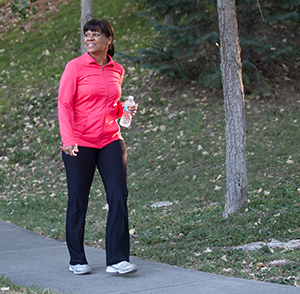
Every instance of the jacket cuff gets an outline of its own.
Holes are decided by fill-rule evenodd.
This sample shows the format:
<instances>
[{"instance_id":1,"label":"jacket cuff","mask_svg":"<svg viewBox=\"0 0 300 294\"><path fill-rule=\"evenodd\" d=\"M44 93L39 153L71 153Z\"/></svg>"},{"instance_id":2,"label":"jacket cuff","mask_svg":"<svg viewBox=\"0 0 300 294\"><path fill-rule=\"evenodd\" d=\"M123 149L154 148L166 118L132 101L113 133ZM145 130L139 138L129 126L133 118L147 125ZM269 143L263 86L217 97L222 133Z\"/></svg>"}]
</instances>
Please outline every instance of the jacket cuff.
<instances>
[{"instance_id":1,"label":"jacket cuff","mask_svg":"<svg viewBox=\"0 0 300 294\"><path fill-rule=\"evenodd\" d=\"M78 144L73 141L67 141L65 142L64 142L62 146L62 150L67 147L70 146L75 146Z\"/></svg>"},{"instance_id":2,"label":"jacket cuff","mask_svg":"<svg viewBox=\"0 0 300 294\"><path fill-rule=\"evenodd\" d=\"M124 109L123 111L123 105L121 101L119 100L117 105L118 109L117 117L120 118L122 117Z\"/></svg>"}]
</instances>

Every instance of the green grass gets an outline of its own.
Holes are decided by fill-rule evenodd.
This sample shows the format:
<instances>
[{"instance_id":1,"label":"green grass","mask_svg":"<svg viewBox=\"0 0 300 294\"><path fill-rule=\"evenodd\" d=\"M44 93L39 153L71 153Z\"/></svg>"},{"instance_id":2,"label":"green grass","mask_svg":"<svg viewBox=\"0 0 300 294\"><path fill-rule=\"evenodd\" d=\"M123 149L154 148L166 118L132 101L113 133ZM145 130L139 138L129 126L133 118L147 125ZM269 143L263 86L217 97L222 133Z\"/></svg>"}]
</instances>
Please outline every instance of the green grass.
<instances>
[{"instance_id":1,"label":"green grass","mask_svg":"<svg viewBox=\"0 0 300 294\"><path fill-rule=\"evenodd\" d=\"M15 283L10 279L2 275L1 277L0 275L0 288L2 289L3 287L3 291L1 290L1 293L12 294L24 294L22 293L31 294L57 294L59 293L50 289L45 289L33 286L32 287L28 286L27 285L23 287L18 285Z\"/></svg>"},{"instance_id":2,"label":"green grass","mask_svg":"<svg viewBox=\"0 0 300 294\"><path fill-rule=\"evenodd\" d=\"M300 98L292 93L283 95L281 100L268 98L256 101L246 96L247 149L249 193L247 206L227 219L222 218L226 185L225 154L225 128L222 92L199 88L195 82L188 84L178 81L173 82L150 71L142 70L122 58L122 54L135 52L155 36L144 20L135 15L138 7L124 0L117 0L112 6L109 2L95 1L95 15L108 19L115 27L117 53L115 60L123 64L126 72L123 90L124 97L132 93L139 104L139 110L130 129L122 129L128 149L128 174L130 229L134 230L131 241L132 256L225 275L293 285L300 283L299 269L300 264L297 252L277 249L272 252L264 249L253 252L234 250L234 246L257 241L300 239L299 225L298 221L300 212L299 147L300 143L299 120ZM7 28L7 34L1 36L0 47L0 61L4 68L0 73L0 99L1 129L0 152L0 218L25 228L56 239L65 240L64 226L67 197L67 189L64 169L60 153L60 140L56 110L58 85L65 63L79 54L79 34L80 4L78 0L63 5L57 14L47 14L47 22L37 19L27 34L15 27ZM86 230L86 243L104 249L106 214L106 200L102 183L97 174L91 191ZM288 258L293 263L280 267L272 267L268 265L271 260ZM156 201L171 201L172 205L160 208L150 208ZM259 267L257 263L264 263L266 267Z\"/></svg>"}]
</instances>

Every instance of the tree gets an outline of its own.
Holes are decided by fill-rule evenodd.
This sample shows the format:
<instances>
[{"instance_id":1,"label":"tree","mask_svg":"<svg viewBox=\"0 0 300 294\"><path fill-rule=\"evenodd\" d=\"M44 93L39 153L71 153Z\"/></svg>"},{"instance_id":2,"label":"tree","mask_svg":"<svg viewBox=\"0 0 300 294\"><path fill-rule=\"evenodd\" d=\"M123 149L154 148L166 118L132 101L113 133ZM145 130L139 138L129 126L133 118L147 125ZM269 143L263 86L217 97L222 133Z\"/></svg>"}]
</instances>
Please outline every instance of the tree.
<instances>
[{"instance_id":1,"label":"tree","mask_svg":"<svg viewBox=\"0 0 300 294\"><path fill-rule=\"evenodd\" d=\"M83 27L85 23L93 18L93 0L81 0L81 32L80 30L81 36L81 50L82 54L86 51L84 43L84 40ZM13 0L13 2L11 6L11 9L13 13L19 13L19 17L23 19L24 20L26 20L30 15L29 11L31 10L34 15L38 12L36 8L32 6L29 5L27 0ZM38 0L30 0L30 3L34 3Z\"/></svg>"},{"instance_id":2,"label":"tree","mask_svg":"<svg viewBox=\"0 0 300 294\"><path fill-rule=\"evenodd\" d=\"M210 62L210 57L214 50L217 55L218 51L215 45L207 51L207 43L212 44L218 43L217 22L217 9L215 4L216 0L204 0L200 1L190 0L130 0L141 2L146 9L144 12L144 16L149 19L151 25L158 33L156 40L150 44L148 48L143 48L140 52L138 60L142 66L156 69L166 76L179 76L184 77L199 70L199 56L202 62L201 69L207 67L202 65ZM193 71L189 66L194 65ZM197 79L197 77L192 78Z\"/></svg>"},{"instance_id":3,"label":"tree","mask_svg":"<svg viewBox=\"0 0 300 294\"><path fill-rule=\"evenodd\" d=\"M225 203L225 209L222 215L226 218L230 214L236 211L247 203L247 178L246 155L246 141L245 118L244 91L242 77L242 66L240 54L241 50L239 45L238 28L235 0L218 0L218 6L219 24L221 47L221 66L223 90L225 105L226 139L226 173L227 185Z\"/></svg>"},{"instance_id":4,"label":"tree","mask_svg":"<svg viewBox=\"0 0 300 294\"><path fill-rule=\"evenodd\" d=\"M30 15L29 11L31 10L34 15L38 12L37 11L35 7L29 5L27 0L14 0L11 6L11 9L13 13L17 13L18 12L20 17L25 20ZM37 1L38 0L30 0L30 3L33 3Z\"/></svg>"},{"instance_id":5,"label":"tree","mask_svg":"<svg viewBox=\"0 0 300 294\"><path fill-rule=\"evenodd\" d=\"M141 49L139 56L134 57L143 67L154 69L165 75L186 77L194 81L198 80L203 87L221 87L222 81L219 63L219 51L215 44L219 42L217 0L129 0L141 3L145 8L144 15L157 32L157 41L152 43L146 48ZM276 93L272 88L272 84L278 84L278 77L284 80L293 79L298 79L299 71L297 64L300 52L299 28L300 24L300 1L290 0L275 0L271 1L255 0L236 0L240 45L242 49L243 79L246 94L254 96L263 94Z\"/></svg>"},{"instance_id":6,"label":"tree","mask_svg":"<svg viewBox=\"0 0 300 294\"><path fill-rule=\"evenodd\" d=\"M81 0L81 50L82 54L86 51L84 43L84 37L83 28L85 23L93 18L93 0Z\"/></svg>"}]
</instances>

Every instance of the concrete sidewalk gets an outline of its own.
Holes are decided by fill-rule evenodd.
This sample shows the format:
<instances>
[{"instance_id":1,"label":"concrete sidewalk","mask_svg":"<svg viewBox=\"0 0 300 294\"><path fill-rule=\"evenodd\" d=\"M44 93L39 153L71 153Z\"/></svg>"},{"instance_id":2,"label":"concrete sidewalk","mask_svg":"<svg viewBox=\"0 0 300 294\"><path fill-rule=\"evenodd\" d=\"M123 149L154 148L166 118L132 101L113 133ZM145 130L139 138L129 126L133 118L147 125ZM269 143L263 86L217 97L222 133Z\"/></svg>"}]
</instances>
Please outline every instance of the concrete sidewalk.
<instances>
[{"instance_id":1,"label":"concrete sidewalk","mask_svg":"<svg viewBox=\"0 0 300 294\"><path fill-rule=\"evenodd\" d=\"M159 263L132 258L131 262L136 263L139 269L137 273L121 276L110 275L105 272L105 252L96 248L86 247L86 254L93 272L91 275L75 275L67 270L69 258L66 245L60 242L23 229L0 220L0 274L10 278L17 284L50 288L61 293L73 294L128 293L157 294L161 293L166 294L192 293L215 294L287 294L300 293L300 288L289 286L232 278L181 268Z\"/></svg>"}]
</instances>

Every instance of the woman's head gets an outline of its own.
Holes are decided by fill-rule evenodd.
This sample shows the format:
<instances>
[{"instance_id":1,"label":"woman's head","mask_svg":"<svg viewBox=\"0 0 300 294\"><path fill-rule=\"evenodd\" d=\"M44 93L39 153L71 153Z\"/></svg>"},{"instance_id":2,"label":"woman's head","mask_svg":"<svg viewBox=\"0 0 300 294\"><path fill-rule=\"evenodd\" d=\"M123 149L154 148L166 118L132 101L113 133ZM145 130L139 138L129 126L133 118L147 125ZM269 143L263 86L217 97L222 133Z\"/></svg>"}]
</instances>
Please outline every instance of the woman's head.
<instances>
[{"instance_id":1,"label":"woman's head","mask_svg":"<svg viewBox=\"0 0 300 294\"><path fill-rule=\"evenodd\" d=\"M85 24L83 29L84 33L84 34L88 31L95 32L99 32L105 35L107 39L108 38L111 37L112 41L109 45L107 54L113 57L115 51L113 42L114 38L114 30L111 24L107 21L103 19L92 19Z\"/></svg>"}]
</instances>

